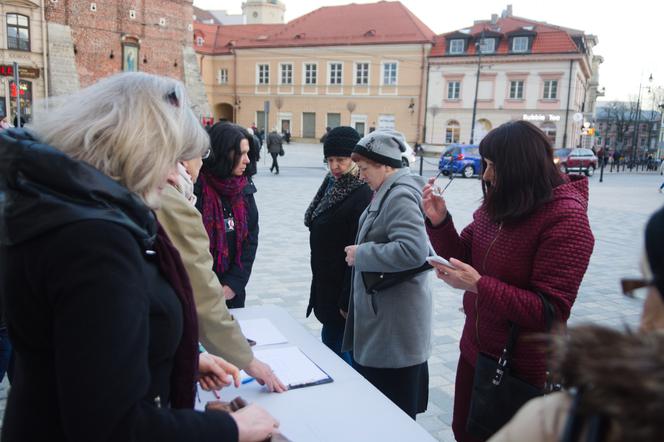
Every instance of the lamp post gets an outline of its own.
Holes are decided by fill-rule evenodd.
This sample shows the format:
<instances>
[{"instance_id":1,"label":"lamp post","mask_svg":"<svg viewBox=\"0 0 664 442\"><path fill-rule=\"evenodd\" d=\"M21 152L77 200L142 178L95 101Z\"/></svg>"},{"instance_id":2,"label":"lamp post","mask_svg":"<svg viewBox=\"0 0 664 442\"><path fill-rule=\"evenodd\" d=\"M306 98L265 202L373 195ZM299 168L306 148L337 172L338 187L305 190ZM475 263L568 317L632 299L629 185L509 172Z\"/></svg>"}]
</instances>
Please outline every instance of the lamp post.
<instances>
[{"instance_id":1,"label":"lamp post","mask_svg":"<svg viewBox=\"0 0 664 442\"><path fill-rule=\"evenodd\" d=\"M478 94L480 75L481 64L482 52L481 46L484 39L484 28L482 30L479 41L475 41L475 48L478 55L477 64L476 75L476 79L473 104L472 116L471 127L471 132L469 144L473 145L474 141L475 130Z\"/></svg>"}]
</instances>

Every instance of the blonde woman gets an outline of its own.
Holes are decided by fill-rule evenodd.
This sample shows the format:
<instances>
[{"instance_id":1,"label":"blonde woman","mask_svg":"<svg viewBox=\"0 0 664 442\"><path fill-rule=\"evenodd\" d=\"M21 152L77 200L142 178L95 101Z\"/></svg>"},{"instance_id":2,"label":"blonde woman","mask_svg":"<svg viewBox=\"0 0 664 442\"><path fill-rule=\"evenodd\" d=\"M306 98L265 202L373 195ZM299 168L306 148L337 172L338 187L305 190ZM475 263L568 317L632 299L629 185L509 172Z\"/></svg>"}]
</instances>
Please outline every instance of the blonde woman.
<instances>
[{"instance_id":1,"label":"blonde woman","mask_svg":"<svg viewBox=\"0 0 664 442\"><path fill-rule=\"evenodd\" d=\"M0 133L0 192L5 193L1 207L0 242L2 254L3 293L10 335L15 346L15 373L2 427L2 441L173 441L264 440L277 424L264 410L251 407L232 415L217 412L199 413L191 410L198 355L196 318L189 283L179 257L151 211L159 205L160 193L179 161L198 156L208 148L209 141L189 107L182 84L172 79L139 73L127 73L107 78L37 114L29 130L13 129ZM201 364L201 370L217 371Z\"/></svg>"}]
</instances>

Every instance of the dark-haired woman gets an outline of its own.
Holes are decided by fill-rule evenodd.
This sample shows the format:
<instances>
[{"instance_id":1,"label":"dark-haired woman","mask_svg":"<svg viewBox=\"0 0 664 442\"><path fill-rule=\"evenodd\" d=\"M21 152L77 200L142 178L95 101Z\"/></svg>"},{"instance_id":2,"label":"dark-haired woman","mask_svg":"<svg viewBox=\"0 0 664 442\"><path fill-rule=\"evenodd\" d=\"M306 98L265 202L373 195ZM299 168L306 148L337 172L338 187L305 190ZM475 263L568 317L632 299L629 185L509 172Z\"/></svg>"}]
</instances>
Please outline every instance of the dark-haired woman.
<instances>
[{"instance_id":1,"label":"dark-haired woman","mask_svg":"<svg viewBox=\"0 0 664 442\"><path fill-rule=\"evenodd\" d=\"M546 331L542 294L554 307L557 321L566 323L588 264L594 242L587 215L588 180L580 176L562 176L554 165L550 141L542 131L528 122L518 121L504 124L490 132L479 145L483 163L482 187L484 198L471 223L459 235L443 198L434 194L431 182L423 188L423 205L427 219L427 230L434 248L438 254L450 260L454 268L436 264L436 275L453 288L465 290L463 303L466 319L460 344L461 354L457 368L453 422L454 435L459 442L476 440L466 431L476 361L479 351L499 358L507 341L511 324L518 324L520 331L511 365L518 376L534 385L544 386L546 374L545 356L537 344L526 338L529 333Z\"/></svg>"},{"instance_id":2,"label":"dark-haired woman","mask_svg":"<svg viewBox=\"0 0 664 442\"><path fill-rule=\"evenodd\" d=\"M196 206L202 214L202 218L210 240L210 251L214 260L214 270L222 284L229 308L239 308L245 305L246 293L245 289L249 279L254 261L258 243L258 210L254 199L255 187L245 174L247 167L250 163L249 154L251 137L247 131L238 125L227 123L217 123L209 131L212 154L204 160L196 190L197 201Z\"/></svg>"}]
</instances>

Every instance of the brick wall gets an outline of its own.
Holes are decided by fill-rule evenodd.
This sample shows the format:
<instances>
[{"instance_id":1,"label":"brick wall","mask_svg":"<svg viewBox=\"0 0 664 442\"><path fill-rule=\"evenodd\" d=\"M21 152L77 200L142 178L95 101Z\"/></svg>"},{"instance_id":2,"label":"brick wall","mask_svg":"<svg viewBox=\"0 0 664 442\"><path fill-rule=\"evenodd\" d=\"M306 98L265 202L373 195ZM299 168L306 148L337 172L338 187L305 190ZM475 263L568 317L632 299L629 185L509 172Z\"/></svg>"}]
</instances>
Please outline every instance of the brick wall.
<instances>
[{"instance_id":1,"label":"brick wall","mask_svg":"<svg viewBox=\"0 0 664 442\"><path fill-rule=\"evenodd\" d=\"M191 45L192 34L188 27L192 21L192 0L99 0L95 2L79 0L62 0L55 3L46 2L46 19L50 22L70 26L75 48L75 59L81 86L84 87L106 76L122 71L122 36L134 36L140 40L138 70L146 72L169 76L183 80L183 48L187 45ZM135 12L135 19L129 18L132 8ZM96 6L96 11L90 10L93 2ZM160 25L160 19L165 19L165 25Z\"/></svg>"}]
</instances>

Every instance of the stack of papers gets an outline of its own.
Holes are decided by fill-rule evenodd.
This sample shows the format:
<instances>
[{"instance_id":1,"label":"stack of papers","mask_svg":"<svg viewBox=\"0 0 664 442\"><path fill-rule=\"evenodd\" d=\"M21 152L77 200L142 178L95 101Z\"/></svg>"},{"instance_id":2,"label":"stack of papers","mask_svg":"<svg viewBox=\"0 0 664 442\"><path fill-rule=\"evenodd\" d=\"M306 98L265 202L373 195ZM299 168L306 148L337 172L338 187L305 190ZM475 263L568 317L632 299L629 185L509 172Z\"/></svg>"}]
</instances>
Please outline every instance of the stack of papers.
<instances>
[{"instance_id":1,"label":"stack of papers","mask_svg":"<svg viewBox=\"0 0 664 442\"><path fill-rule=\"evenodd\" d=\"M278 344L287 343L288 341L285 337L272 323L269 319L264 318L250 319L237 320L244 336L248 339L254 341L256 346L260 346Z\"/></svg>"},{"instance_id":2,"label":"stack of papers","mask_svg":"<svg viewBox=\"0 0 664 442\"><path fill-rule=\"evenodd\" d=\"M255 357L270 365L270 366L281 381L291 389L299 388L333 382L332 378L319 367L296 346L288 346L288 347L257 349L254 352Z\"/></svg>"}]
</instances>

